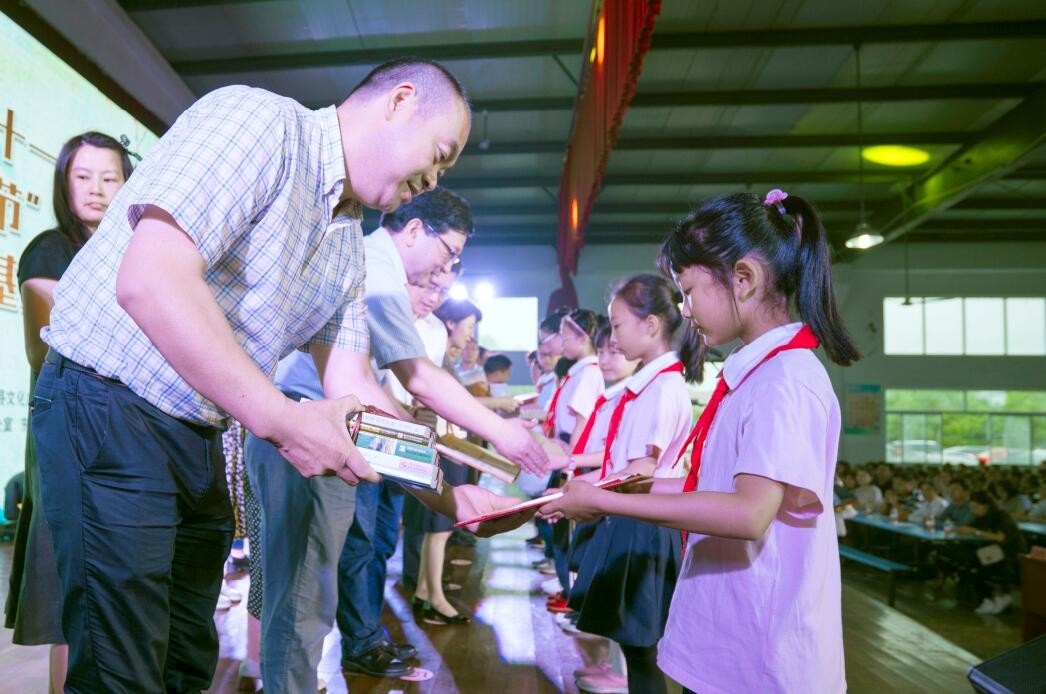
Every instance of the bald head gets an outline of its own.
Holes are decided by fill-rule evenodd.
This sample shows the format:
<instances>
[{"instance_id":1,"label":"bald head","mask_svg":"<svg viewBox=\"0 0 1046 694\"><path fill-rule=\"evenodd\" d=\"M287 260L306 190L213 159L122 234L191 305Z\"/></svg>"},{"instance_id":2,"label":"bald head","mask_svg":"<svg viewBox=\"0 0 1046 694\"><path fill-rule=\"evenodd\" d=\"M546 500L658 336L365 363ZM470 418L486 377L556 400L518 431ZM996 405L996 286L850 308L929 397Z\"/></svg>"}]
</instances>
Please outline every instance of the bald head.
<instances>
[{"instance_id":1,"label":"bald head","mask_svg":"<svg viewBox=\"0 0 1046 694\"><path fill-rule=\"evenodd\" d=\"M471 109L465 89L453 74L437 62L419 58L399 58L382 64L373 69L350 93L346 100L355 99L366 101L383 96L399 85L406 83L413 84L419 96L419 112L423 115L428 115L435 109L453 102L461 103L471 118Z\"/></svg>"}]
</instances>

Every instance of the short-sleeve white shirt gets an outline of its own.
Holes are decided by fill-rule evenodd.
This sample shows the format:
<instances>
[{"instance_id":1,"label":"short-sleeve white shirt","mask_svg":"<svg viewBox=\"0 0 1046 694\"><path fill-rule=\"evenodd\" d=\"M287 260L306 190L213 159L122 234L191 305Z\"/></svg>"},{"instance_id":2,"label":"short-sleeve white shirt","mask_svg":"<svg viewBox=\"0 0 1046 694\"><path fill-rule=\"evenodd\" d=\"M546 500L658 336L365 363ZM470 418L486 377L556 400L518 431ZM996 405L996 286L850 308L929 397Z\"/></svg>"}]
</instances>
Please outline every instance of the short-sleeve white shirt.
<instances>
[{"instance_id":1,"label":"short-sleeve white shirt","mask_svg":"<svg viewBox=\"0 0 1046 694\"><path fill-rule=\"evenodd\" d=\"M787 485L781 508L762 538L753 542L690 533L685 558L675 590L666 629L659 645L658 663L662 670L689 689L707 694L722 692L840 692L845 690L841 609L840 566L832 499L840 425L839 405L824 367L810 349L787 350L758 366L768 352L792 339L801 326L794 323L772 330L729 356L722 372L730 389L712 423L703 452L698 491L732 492L737 474L759 475Z\"/></svg>"},{"instance_id":2,"label":"short-sleeve white shirt","mask_svg":"<svg viewBox=\"0 0 1046 694\"><path fill-rule=\"evenodd\" d=\"M586 417L593 411L597 398L604 393L604 379L598 367L597 357L593 355L578 360L568 371L568 380L563 384L560 396L556 403L555 421L556 435L564 434L571 435L576 427L578 415Z\"/></svg>"},{"instance_id":3,"label":"short-sleeve white shirt","mask_svg":"<svg viewBox=\"0 0 1046 694\"><path fill-rule=\"evenodd\" d=\"M613 412L625 390L628 381L625 379L607 388L603 394L606 402L589 417L596 417L584 449L583 453L604 452L609 430L609 425Z\"/></svg>"},{"instance_id":4,"label":"short-sleeve white shirt","mask_svg":"<svg viewBox=\"0 0 1046 694\"><path fill-rule=\"evenodd\" d=\"M621 471L632 461L649 455L651 447L656 447L659 452L658 461L653 474L657 477L674 477L683 474L683 466L673 467L692 427L692 408L686 384L681 372L658 373L679 360L675 352L669 352L647 364L626 381L627 389L638 396L625 406L620 426L611 451L609 474Z\"/></svg>"}]
</instances>

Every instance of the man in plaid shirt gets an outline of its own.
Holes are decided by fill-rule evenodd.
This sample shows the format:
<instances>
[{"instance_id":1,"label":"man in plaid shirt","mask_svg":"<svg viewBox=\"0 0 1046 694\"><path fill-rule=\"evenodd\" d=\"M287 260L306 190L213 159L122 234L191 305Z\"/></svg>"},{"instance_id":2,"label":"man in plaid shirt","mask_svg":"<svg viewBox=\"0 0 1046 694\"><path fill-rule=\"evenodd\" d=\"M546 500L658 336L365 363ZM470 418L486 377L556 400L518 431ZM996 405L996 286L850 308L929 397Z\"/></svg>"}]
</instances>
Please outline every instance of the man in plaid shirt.
<instances>
[{"instance_id":1,"label":"man in plaid shirt","mask_svg":"<svg viewBox=\"0 0 1046 694\"><path fill-rule=\"evenodd\" d=\"M388 63L373 70L339 106L310 111L290 99L241 85L215 90L183 113L117 195L95 233L57 286L50 325L41 334L50 347L33 400L32 428L40 462L45 513L52 530L63 591L63 630L71 651L66 692L197 691L208 687L217 661L217 637L212 618L231 538L232 520L219 437L229 415L269 442L304 476L334 474L351 484L379 479L351 444L344 420L360 403L385 400L369 371L360 205L388 211L435 185L439 176L454 164L468 136L471 116L463 88L449 72L430 61L407 59ZM278 359L296 348L308 349L317 361L328 400L298 403L283 396L270 381ZM458 489L430 502L463 517L500 503L479 491ZM521 443L516 453L523 459L535 454Z\"/></svg>"}]
</instances>

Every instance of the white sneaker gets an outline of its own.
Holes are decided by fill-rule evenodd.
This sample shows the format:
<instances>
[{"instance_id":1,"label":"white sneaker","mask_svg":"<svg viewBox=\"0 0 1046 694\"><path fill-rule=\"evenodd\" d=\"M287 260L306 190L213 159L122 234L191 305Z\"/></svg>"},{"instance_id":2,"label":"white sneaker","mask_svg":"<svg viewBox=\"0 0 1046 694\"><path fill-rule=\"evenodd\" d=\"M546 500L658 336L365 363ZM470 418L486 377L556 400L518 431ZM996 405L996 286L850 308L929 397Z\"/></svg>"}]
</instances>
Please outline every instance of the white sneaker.
<instances>
[{"instance_id":1,"label":"white sneaker","mask_svg":"<svg viewBox=\"0 0 1046 694\"><path fill-rule=\"evenodd\" d=\"M993 609L986 614L996 615L1001 613L1007 609L1012 603L1012 598L1008 593L995 599Z\"/></svg>"},{"instance_id":2,"label":"white sneaker","mask_svg":"<svg viewBox=\"0 0 1046 694\"><path fill-rule=\"evenodd\" d=\"M996 605L996 599L987 596L978 607L974 611L978 614L995 614L994 610Z\"/></svg>"},{"instance_id":3,"label":"white sneaker","mask_svg":"<svg viewBox=\"0 0 1046 694\"><path fill-rule=\"evenodd\" d=\"M546 560L539 564L537 568L540 573L546 575L555 575L556 571L554 563L552 560Z\"/></svg>"},{"instance_id":4,"label":"white sneaker","mask_svg":"<svg viewBox=\"0 0 1046 694\"><path fill-rule=\"evenodd\" d=\"M554 595L564 590L557 577L554 577L543 582L542 581L541 588L542 592L547 595Z\"/></svg>"}]
</instances>

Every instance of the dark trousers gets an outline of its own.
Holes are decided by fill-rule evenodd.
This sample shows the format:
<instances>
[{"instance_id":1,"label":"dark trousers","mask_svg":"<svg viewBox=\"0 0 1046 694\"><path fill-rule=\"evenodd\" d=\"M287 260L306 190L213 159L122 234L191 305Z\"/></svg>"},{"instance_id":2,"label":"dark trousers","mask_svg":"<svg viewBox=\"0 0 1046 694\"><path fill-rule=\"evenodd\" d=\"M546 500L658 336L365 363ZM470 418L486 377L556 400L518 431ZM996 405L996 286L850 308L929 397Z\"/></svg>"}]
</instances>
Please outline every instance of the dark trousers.
<instances>
[{"instance_id":1,"label":"dark trousers","mask_svg":"<svg viewBox=\"0 0 1046 694\"><path fill-rule=\"evenodd\" d=\"M213 615L221 585L223 565L229 551L233 524L219 431L169 417L121 385L51 352L42 369L33 400L32 428L40 470L43 507L52 532L63 597L62 628L70 649L66 692L197 692L209 686L218 658L218 644Z\"/></svg>"},{"instance_id":2,"label":"dark trousers","mask_svg":"<svg viewBox=\"0 0 1046 694\"><path fill-rule=\"evenodd\" d=\"M357 489L354 519L344 543L338 566L338 595L337 621L342 637L342 650L344 658L355 658L371 650L388 639L380 620L384 599L384 591L388 559L395 553L405 493L397 484L384 481L378 484L362 484Z\"/></svg>"},{"instance_id":3,"label":"dark trousers","mask_svg":"<svg viewBox=\"0 0 1046 694\"><path fill-rule=\"evenodd\" d=\"M570 523L563 521L551 525L551 537L552 557L557 577L565 592L569 590L569 570L568 559L571 536ZM568 479L564 473L554 473L549 487L560 486Z\"/></svg>"},{"instance_id":4,"label":"dark trousers","mask_svg":"<svg viewBox=\"0 0 1046 694\"><path fill-rule=\"evenodd\" d=\"M657 645L640 647L620 645L626 662L628 673L627 677L629 694L667 694L667 683L664 675L657 666Z\"/></svg>"},{"instance_id":5,"label":"dark trousers","mask_svg":"<svg viewBox=\"0 0 1046 694\"><path fill-rule=\"evenodd\" d=\"M403 543L401 584L412 591L416 589L419 577L422 546L425 532L422 526L422 520L425 510L424 505L412 496L406 496L403 511Z\"/></svg>"}]
</instances>

